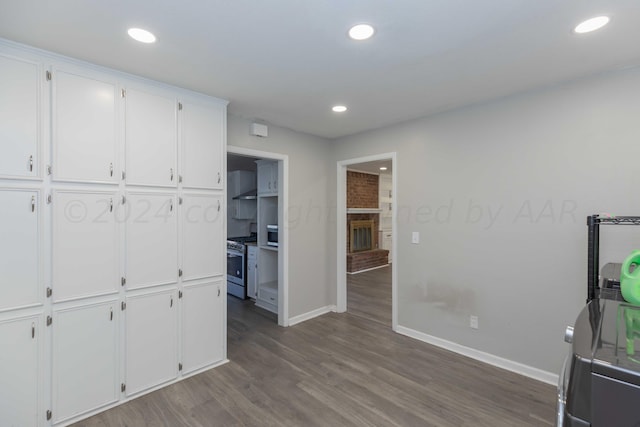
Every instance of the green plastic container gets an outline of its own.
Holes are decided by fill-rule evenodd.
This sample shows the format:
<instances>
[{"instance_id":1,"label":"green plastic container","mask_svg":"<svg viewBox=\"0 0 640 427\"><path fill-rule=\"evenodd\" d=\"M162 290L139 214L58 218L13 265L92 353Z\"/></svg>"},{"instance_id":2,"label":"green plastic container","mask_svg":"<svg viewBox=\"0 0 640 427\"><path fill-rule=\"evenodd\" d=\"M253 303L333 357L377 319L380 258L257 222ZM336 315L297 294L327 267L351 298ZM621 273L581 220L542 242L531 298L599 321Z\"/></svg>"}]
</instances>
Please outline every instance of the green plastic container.
<instances>
[{"instance_id":1,"label":"green plastic container","mask_svg":"<svg viewBox=\"0 0 640 427\"><path fill-rule=\"evenodd\" d=\"M626 258L622 266L620 280L621 288L621 292L624 299L631 304L640 306L640 250L635 250ZM630 270L632 265L637 266L632 273Z\"/></svg>"}]
</instances>

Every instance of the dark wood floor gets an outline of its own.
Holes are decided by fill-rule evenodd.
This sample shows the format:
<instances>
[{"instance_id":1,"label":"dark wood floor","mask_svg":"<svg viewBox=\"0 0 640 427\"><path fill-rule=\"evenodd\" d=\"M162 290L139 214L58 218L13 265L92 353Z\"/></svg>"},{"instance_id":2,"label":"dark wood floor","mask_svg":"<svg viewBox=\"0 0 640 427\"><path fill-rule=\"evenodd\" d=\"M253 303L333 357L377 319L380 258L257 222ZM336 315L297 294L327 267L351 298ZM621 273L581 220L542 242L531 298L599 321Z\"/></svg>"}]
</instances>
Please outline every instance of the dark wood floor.
<instances>
[{"instance_id":1,"label":"dark wood floor","mask_svg":"<svg viewBox=\"0 0 640 427\"><path fill-rule=\"evenodd\" d=\"M383 321L368 319L366 315L330 313L288 328L278 327L273 315L255 307L252 303L229 297L228 312L228 355L230 363L137 399L77 424L81 426L432 426L553 426L555 393L554 387L476 361L391 332L390 317Z\"/></svg>"}]
</instances>

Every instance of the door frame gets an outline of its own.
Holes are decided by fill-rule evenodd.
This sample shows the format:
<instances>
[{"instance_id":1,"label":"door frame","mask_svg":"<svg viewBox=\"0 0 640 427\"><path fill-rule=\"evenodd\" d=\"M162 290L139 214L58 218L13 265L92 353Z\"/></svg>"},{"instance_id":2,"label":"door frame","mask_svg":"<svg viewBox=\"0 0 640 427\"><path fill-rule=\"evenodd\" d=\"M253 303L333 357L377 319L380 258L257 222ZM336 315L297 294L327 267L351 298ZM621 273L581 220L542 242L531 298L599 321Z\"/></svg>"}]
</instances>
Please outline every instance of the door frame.
<instances>
[{"instance_id":1,"label":"door frame","mask_svg":"<svg viewBox=\"0 0 640 427\"><path fill-rule=\"evenodd\" d=\"M346 218L347 212L346 195L347 191L346 178L347 166L373 161L391 160L392 164L392 249L393 256L392 277L392 330L396 332L398 324L397 295L397 267L399 258L397 248L397 236L398 232L397 223L397 152L391 152L338 161L337 166L337 214L336 218L337 230L337 245L336 249L337 257L337 276L336 280L337 288L336 304L338 312L347 312L346 247Z\"/></svg>"},{"instance_id":2,"label":"door frame","mask_svg":"<svg viewBox=\"0 0 640 427\"><path fill-rule=\"evenodd\" d=\"M278 161L278 181L279 185L278 194L278 224L287 225L285 215L288 210L289 174L288 155L257 150L231 145L227 145L227 149L225 153L225 171L227 154L234 154L265 159ZM282 226L279 228L278 265L278 325L286 327L289 326L289 234L288 226Z\"/></svg>"}]
</instances>

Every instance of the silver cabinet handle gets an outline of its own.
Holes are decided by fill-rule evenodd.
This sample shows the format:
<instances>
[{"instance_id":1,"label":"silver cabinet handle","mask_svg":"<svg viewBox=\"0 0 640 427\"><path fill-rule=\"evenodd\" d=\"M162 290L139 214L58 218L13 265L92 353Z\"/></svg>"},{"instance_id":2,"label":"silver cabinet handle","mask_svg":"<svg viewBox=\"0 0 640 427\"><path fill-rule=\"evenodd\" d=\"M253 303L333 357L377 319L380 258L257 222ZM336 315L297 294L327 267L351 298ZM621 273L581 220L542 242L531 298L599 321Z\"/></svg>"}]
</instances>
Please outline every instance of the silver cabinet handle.
<instances>
[{"instance_id":1,"label":"silver cabinet handle","mask_svg":"<svg viewBox=\"0 0 640 427\"><path fill-rule=\"evenodd\" d=\"M110 311L110 321L113 321L113 309L111 306Z\"/></svg>"},{"instance_id":2,"label":"silver cabinet handle","mask_svg":"<svg viewBox=\"0 0 640 427\"><path fill-rule=\"evenodd\" d=\"M221 204L219 199L217 202L217 211L219 212L221 208Z\"/></svg>"},{"instance_id":3,"label":"silver cabinet handle","mask_svg":"<svg viewBox=\"0 0 640 427\"><path fill-rule=\"evenodd\" d=\"M111 198L110 201L110 212L113 212L113 198Z\"/></svg>"},{"instance_id":4,"label":"silver cabinet handle","mask_svg":"<svg viewBox=\"0 0 640 427\"><path fill-rule=\"evenodd\" d=\"M173 199L170 199L170 212L174 211L173 210Z\"/></svg>"},{"instance_id":5,"label":"silver cabinet handle","mask_svg":"<svg viewBox=\"0 0 640 427\"><path fill-rule=\"evenodd\" d=\"M221 292L220 287L218 287L218 298L220 296Z\"/></svg>"},{"instance_id":6,"label":"silver cabinet handle","mask_svg":"<svg viewBox=\"0 0 640 427\"><path fill-rule=\"evenodd\" d=\"M35 212L35 196L32 196L31 201L31 212Z\"/></svg>"},{"instance_id":7,"label":"silver cabinet handle","mask_svg":"<svg viewBox=\"0 0 640 427\"><path fill-rule=\"evenodd\" d=\"M33 155L30 155L29 158L29 171L32 172L33 170Z\"/></svg>"},{"instance_id":8,"label":"silver cabinet handle","mask_svg":"<svg viewBox=\"0 0 640 427\"><path fill-rule=\"evenodd\" d=\"M110 167L109 168L110 172L110 176L113 177L114 170L113 163L110 163Z\"/></svg>"},{"instance_id":9,"label":"silver cabinet handle","mask_svg":"<svg viewBox=\"0 0 640 427\"><path fill-rule=\"evenodd\" d=\"M271 189L271 181L269 181L268 184L268 188Z\"/></svg>"},{"instance_id":10,"label":"silver cabinet handle","mask_svg":"<svg viewBox=\"0 0 640 427\"><path fill-rule=\"evenodd\" d=\"M173 168L170 168L170 179L173 183L174 176L174 173Z\"/></svg>"},{"instance_id":11,"label":"silver cabinet handle","mask_svg":"<svg viewBox=\"0 0 640 427\"><path fill-rule=\"evenodd\" d=\"M221 181L221 175L219 171L217 174L217 183L219 184Z\"/></svg>"},{"instance_id":12,"label":"silver cabinet handle","mask_svg":"<svg viewBox=\"0 0 640 427\"><path fill-rule=\"evenodd\" d=\"M32 323L31 331L31 335L32 339L35 338L35 323Z\"/></svg>"},{"instance_id":13,"label":"silver cabinet handle","mask_svg":"<svg viewBox=\"0 0 640 427\"><path fill-rule=\"evenodd\" d=\"M174 306L173 305L173 296L171 296L170 299L170 307Z\"/></svg>"}]
</instances>

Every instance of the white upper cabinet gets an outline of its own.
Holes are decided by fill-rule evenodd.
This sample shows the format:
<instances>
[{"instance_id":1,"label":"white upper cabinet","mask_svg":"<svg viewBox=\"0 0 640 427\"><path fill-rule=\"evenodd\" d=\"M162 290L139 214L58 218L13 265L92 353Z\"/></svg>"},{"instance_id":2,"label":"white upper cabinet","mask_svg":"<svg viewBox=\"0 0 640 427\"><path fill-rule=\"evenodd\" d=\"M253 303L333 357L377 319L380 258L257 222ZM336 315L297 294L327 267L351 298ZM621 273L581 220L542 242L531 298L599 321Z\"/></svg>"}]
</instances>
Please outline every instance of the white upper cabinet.
<instances>
[{"instance_id":1,"label":"white upper cabinet","mask_svg":"<svg viewBox=\"0 0 640 427\"><path fill-rule=\"evenodd\" d=\"M113 183L118 181L117 160L116 156L117 148L117 113L116 94L117 88L115 82L98 74L83 70L79 72L60 68L53 71L52 125L53 129L53 180Z\"/></svg>"},{"instance_id":2,"label":"white upper cabinet","mask_svg":"<svg viewBox=\"0 0 640 427\"><path fill-rule=\"evenodd\" d=\"M126 319L126 394L129 396L171 380L177 377L178 368L177 353L177 299L174 291L164 291L143 295L139 295L127 298L125 311Z\"/></svg>"},{"instance_id":3,"label":"white upper cabinet","mask_svg":"<svg viewBox=\"0 0 640 427\"><path fill-rule=\"evenodd\" d=\"M40 127L40 82L42 78L41 67L36 63L11 57L0 53L0 142L2 149L2 154L0 158L0 177L19 178L38 177L40 173L39 160L41 134Z\"/></svg>"},{"instance_id":4,"label":"white upper cabinet","mask_svg":"<svg viewBox=\"0 0 640 427\"><path fill-rule=\"evenodd\" d=\"M185 188L223 189L223 158L224 142L226 135L226 106L216 104L204 104L183 101L180 117L181 121L181 132L182 168L183 184Z\"/></svg>"},{"instance_id":5,"label":"white upper cabinet","mask_svg":"<svg viewBox=\"0 0 640 427\"><path fill-rule=\"evenodd\" d=\"M226 305L226 293L222 288L221 280L197 285L185 286L182 301L182 356L183 370L185 374L219 361L224 358L224 312L223 301Z\"/></svg>"},{"instance_id":6,"label":"white upper cabinet","mask_svg":"<svg viewBox=\"0 0 640 427\"><path fill-rule=\"evenodd\" d=\"M206 194L184 194L181 213L182 233L182 269L184 273L183 280L199 279L223 274L223 260L226 249L226 242L222 241L224 221L221 196L214 196Z\"/></svg>"},{"instance_id":7,"label":"white upper cabinet","mask_svg":"<svg viewBox=\"0 0 640 427\"><path fill-rule=\"evenodd\" d=\"M257 168L258 192L260 194L267 194L272 195L278 193L278 162L270 160L256 160Z\"/></svg>"},{"instance_id":8,"label":"white upper cabinet","mask_svg":"<svg viewBox=\"0 0 640 427\"><path fill-rule=\"evenodd\" d=\"M126 281L127 289L132 289L176 282L178 277L177 222L177 216L178 206L175 194L163 193L128 193L126 200L127 221L126 226Z\"/></svg>"},{"instance_id":9,"label":"white upper cabinet","mask_svg":"<svg viewBox=\"0 0 640 427\"><path fill-rule=\"evenodd\" d=\"M125 135L126 153L126 184L176 187L178 180L178 175L176 158L177 154L177 120L176 116L177 102L175 98L136 89L128 88L126 92L125 100L126 104Z\"/></svg>"},{"instance_id":10,"label":"white upper cabinet","mask_svg":"<svg viewBox=\"0 0 640 427\"><path fill-rule=\"evenodd\" d=\"M0 321L0 374L0 424L4 426L41 426L44 420L39 403L38 392L38 382L42 374L39 353L39 344L42 334L41 321L39 316Z\"/></svg>"},{"instance_id":11,"label":"white upper cabinet","mask_svg":"<svg viewBox=\"0 0 640 427\"><path fill-rule=\"evenodd\" d=\"M39 303L40 275L40 237L39 217L41 209L39 191L33 190L0 189L0 237L0 294L0 311Z\"/></svg>"},{"instance_id":12,"label":"white upper cabinet","mask_svg":"<svg viewBox=\"0 0 640 427\"><path fill-rule=\"evenodd\" d=\"M70 418L96 409L117 401L119 397L118 362L118 319L120 307L116 300L103 303L54 311L53 316L53 412L55 424Z\"/></svg>"},{"instance_id":13,"label":"white upper cabinet","mask_svg":"<svg viewBox=\"0 0 640 427\"><path fill-rule=\"evenodd\" d=\"M118 231L116 215L122 215L120 199L115 192L87 191L60 191L54 191L53 202L53 297L55 302L69 299L117 292L119 288L118 265Z\"/></svg>"}]
</instances>

